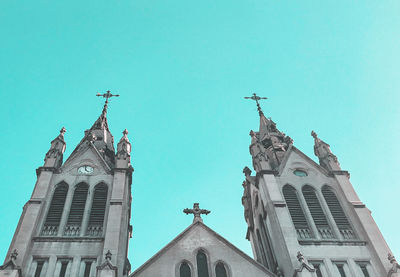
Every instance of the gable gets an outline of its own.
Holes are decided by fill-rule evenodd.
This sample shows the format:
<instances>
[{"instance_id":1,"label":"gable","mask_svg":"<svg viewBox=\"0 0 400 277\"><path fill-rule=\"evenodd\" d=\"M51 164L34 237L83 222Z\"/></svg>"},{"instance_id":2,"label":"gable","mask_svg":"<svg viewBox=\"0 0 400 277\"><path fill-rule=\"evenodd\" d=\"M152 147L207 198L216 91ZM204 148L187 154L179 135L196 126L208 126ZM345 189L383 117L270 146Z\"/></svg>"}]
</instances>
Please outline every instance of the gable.
<instances>
[{"instance_id":1,"label":"gable","mask_svg":"<svg viewBox=\"0 0 400 277\"><path fill-rule=\"evenodd\" d=\"M196 222L191 225L184 231L143 265L134 272L131 277L167 277L179 276L179 266L184 261L188 263L194 271L196 267L196 253L201 249L207 254L209 269L214 272L216 263L222 261L231 273L229 276L250 276L255 277L276 276L261 265L233 245L201 222Z\"/></svg>"},{"instance_id":2,"label":"gable","mask_svg":"<svg viewBox=\"0 0 400 277\"><path fill-rule=\"evenodd\" d=\"M81 166L88 165L94 168L94 175L101 174L108 174L111 172L111 168L109 166L105 161L102 156L93 144L89 143L85 143L81 145L75 150L61 167L61 171L64 172L69 173L73 175L77 174L77 169Z\"/></svg>"},{"instance_id":3,"label":"gable","mask_svg":"<svg viewBox=\"0 0 400 277\"><path fill-rule=\"evenodd\" d=\"M306 171L310 175L322 175L328 177L329 175L328 171L322 167L298 149L293 146L288 149L288 153L286 154L285 158L281 164L278 171L280 177L285 177L289 176L289 177L293 176L293 171L297 169Z\"/></svg>"}]
</instances>

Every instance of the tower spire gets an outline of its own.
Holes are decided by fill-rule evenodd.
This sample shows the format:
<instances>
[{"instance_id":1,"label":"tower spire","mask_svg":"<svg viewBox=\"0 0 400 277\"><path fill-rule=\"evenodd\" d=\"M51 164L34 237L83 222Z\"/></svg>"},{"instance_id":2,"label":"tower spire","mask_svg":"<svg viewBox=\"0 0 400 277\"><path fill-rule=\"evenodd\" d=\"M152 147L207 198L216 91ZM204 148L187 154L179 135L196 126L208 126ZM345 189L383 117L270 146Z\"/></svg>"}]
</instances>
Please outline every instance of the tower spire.
<instances>
[{"instance_id":1,"label":"tower spire","mask_svg":"<svg viewBox=\"0 0 400 277\"><path fill-rule=\"evenodd\" d=\"M260 117L264 115L259 102L260 100L269 99L266 97L261 97L257 95L255 94L257 93L252 93L254 94L250 97L243 97L246 99L250 99L255 101L257 106L257 109L259 113Z\"/></svg>"}]
</instances>

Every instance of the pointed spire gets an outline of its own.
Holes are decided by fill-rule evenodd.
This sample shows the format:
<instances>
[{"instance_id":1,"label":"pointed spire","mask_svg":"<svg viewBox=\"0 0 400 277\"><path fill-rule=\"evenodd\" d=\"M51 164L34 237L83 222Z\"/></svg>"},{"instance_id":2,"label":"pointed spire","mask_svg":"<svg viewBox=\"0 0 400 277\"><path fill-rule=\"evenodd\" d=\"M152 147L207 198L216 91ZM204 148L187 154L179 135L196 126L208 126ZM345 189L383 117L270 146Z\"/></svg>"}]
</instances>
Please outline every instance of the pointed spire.
<instances>
[{"instance_id":1,"label":"pointed spire","mask_svg":"<svg viewBox=\"0 0 400 277\"><path fill-rule=\"evenodd\" d=\"M66 131L66 130L63 126L60 131L60 133L55 139L51 141L51 145L50 148L46 154L45 159L44 158L45 163L44 166L47 167L53 167L58 168L61 166L63 159L63 154L65 150L66 146L66 144L64 140L64 135Z\"/></svg>"},{"instance_id":2,"label":"pointed spire","mask_svg":"<svg viewBox=\"0 0 400 277\"><path fill-rule=\"evenodd\" d=\"M319 159L320 165L326 169L330 171L341 170L340 165L338 161L336 156L332 153L330 149L330 145L321 140L313 130L310 135L314 138L314 153Z\"/></svg>"},{"instance_id":3,"label":"pointed spire","mask_svg":"<svg viewBox=\"0 0 400 277\"><path fill-rule=\"evenodd\" d=\"M123 133L123 135L119 142L117 146L117 156L116 154L117 162L117 168L126 168L130 166L130 158L131 148L131 144L128 138L128 131L126 128L122 133Z\"/></svg>"}]
</instances>

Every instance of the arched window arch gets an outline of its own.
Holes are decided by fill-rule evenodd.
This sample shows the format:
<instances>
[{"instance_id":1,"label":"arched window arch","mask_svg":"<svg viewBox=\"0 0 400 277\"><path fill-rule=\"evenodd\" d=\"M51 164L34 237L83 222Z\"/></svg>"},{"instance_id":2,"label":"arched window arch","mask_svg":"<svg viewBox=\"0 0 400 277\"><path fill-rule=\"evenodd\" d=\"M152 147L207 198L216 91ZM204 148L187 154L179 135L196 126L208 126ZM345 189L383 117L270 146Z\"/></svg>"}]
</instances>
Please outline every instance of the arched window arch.
<instances>
[{"instance_id":1,"label":"arched window arch","mask_svg":"<svg viewBox=\"0 0 400 277\"><path fill-rule=\"evenodd\" d=\"M354 239L355 235L353 230L349 222L339 201L336 195L333 191L329 186L324 186L322 189L322 193L336 224L340 232L344 239Z\"/></svg>"},{"instance_id":2,"label":"arched window arch","mask_svg":"<svg viewBox=\"0 0 400 277\"><path fill-rule=\"evenodd\" d=\"M218 262L215 268L215 273L216 277L228 277L227 272L227 270L225 266L222 262Z\"/></svg>"},{"instance_id":3,"label":"arched window arch","mask_svg":"<svg viewBox=\"0 0 400 277\"><path fill-rule=\"evenodd\" d=\"M62 181L56 188L53 194L52 201L51 201L47 216L42 230L42 235L57 236L59 226L64 208L66 198L68 191L68 185Z\"/></svg>"},{"instance_id":4,"label":"arched window arch","mask_svg":"<svg viewBox=\"0 0 400 277\"><path fill-rule=\"evenodd\" d=\"M88 191L88 185L85 183L79 183L75 188L70 210L66 226L65 225L64 235L69 236L79 236L80 234L82 221L85 208Z\"/></svg>"},{"instance_id":5,"label":"arched window arch","mask_svg":"<svg viewBox=\"0 0 400 277\"><path fill-rule=\"evenodd\" d=\"M319 200L316 193L315 189L309 185L305 185L302 189L303 195L308 207L313 219L318 232L322 239L330 239L334 237L332 231L325 214L322 208Z\"/></svg>"},{"instance_id":6,"label":"arched window arch","mask_svg":"<svg viewBox=\"0 0 400 277\"><path fill-rule=\"evenodd\" d=\"M302 239L305 238L310 238L312 237L310 229L302 207L299 201L296 189L289 185L285 185L283 188L283 194L290 214L295 228L297 232L298 237Z\"/></svg>"},{"instance_id":7,"label":"arched window arch","mask_svg":"<svg viewBox=\"0 0 400 277\"><path fill-rule=\"evenodd\" d=\"M263 238L264 236L266 253L267 263L267 268L274 272L276 271L277 266L277 262L273 250L269 233L267 229L267 227L264 220L260 214L259 217L259 224L261 227L261 231Z\"/></svg>"},{"instance_id":8,"label":"arched window arch","mask_svg":"<svg viewBox=\"0 0 400 277\"><path fill-rule=\"evenodd\" d=\"M87 231L87 235L92 236L101 236L103 232L103 227L106 207L107 199L108 187L103 182L95 186L93 197L93 200L90 214L88 227Z\"/></svg>"},{"instance_id":9,"label":"arched window arch","mask_svg":"<svg viewBox=\"0 0 400 277\"><path fill-rule=\"evenodd\" d=\"M196 257L197 263L197 265L198 277L209 277L209 274L207 257L203 250L199 250Z\"/></svg>"},{"instance_id":10,"label":"arched window arch","mask_svg":"<svg viewBox=\"0 0 400 277\"><path fill-rule=\"evenodd\" d=\"M179 276L182 277L191 277L191 269L187 262L182 262L181 266L180 264L179 272Z\"/></svg>"}]
</instances>

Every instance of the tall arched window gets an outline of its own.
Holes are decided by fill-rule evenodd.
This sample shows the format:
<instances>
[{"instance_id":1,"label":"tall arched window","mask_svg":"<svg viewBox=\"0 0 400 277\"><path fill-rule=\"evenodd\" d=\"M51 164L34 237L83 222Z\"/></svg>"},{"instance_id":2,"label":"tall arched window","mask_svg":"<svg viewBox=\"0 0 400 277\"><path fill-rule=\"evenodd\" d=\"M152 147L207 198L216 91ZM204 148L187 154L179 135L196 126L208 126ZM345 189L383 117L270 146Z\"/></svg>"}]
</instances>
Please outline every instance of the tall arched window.
<instances>
[{"instance_id":1,"label":"tall arched window","mask_svg":"<svg viewBox=\"0 0 400 277\"><path fill-rule=\"evenodd\" d=\"M201 250L199 251L198 251L196 259L197 259L197 263L198 277L209 277L208 265L207 258L206 254Z\"/></svg>"},{"instance_id":2,"label":"tall arched window","mask_svg":"<svg viewBox=\"0 0 400 277\"><path fill-rule=\"evenodd\" d=\"M69 236L79 236L80 234L82 221L88 192L88 185L84 183L81 183L76 186L74 193L68 218L66 226L65 225L64 235Z\"/></svg>"},{"instance_id":3,"label":"tall arched window","mask_svg":"<svg viewBox=\"0 0 400 277\"><path fill-rule=\"evenodd\" d=\"M299 201L296 189L289 185L285 185L283 188L283 194L290 214L295 228L297 232L298 237L302 239L306 238L310 238L312 237L308 223L301 205Z\"/></svg>"},{"instance_id":4,"label":"tall arched window","mask_svg":"<svg viewBox=\"0 0 400 277\"><path fill-rule=\"evenodd\" d=\"M179 273L180 271L180 277L191 277L191 270L189 265L185 262L183 262L180 266Z\"/></svg>"},{"instance_id":5,"label":"tall arched window","mask_svg":"<svg viewBox=\"0 0 400 277\"><path fill-rule=\"evenodd\" d=\"M325 185L322 189L322 191L323 195L331 213L340 232L344 239L354 239L355 235L353 230L348 220L340 203L335 194L330 187L326 186Z\"/></svg>"},{"instance_id":6,"label":"tall arched window","mask_svg":"<svg viewBox=\"0 0 400 277\"><path fill-rule=\"evenodd\" d=\"M101 183L95 187L94 192L92 205L90 215L88 227L87 231L87 235L92 236L101 236L103 232L103 228L105 213L107 198L108 188L105 184Z\"/></svg>"},{"instance_id":7,"label":"tall arched window","mask_svg":"<svg viewBox=\"0 0 400 277\"><path fill-rule=\"evenodd\" d=\"M262 236L263 237L265 241L265 245L267 262L268 263L267 268L274 272L276 271L277 265L276 259L273 250L271 243L270 237L264 220L263 219L261 215L259 215L259 225L261 226L261 230Z\"/></svg>"},{"instance_id":8,"label":"tall arched window","mask_svg":"<svg viewBox=\"0 0 400 277\"><path fill-rule=\"evenodd\" d=\"M60 183L56 188L54 192L53 196L44 225L42 231L41 235L57 236L59 226L64 208L66 198L68 190L68 185L65 183Z\"/></svg>"},{"instance_id":9,"label":"tall arched window","mask_svg":"<svg viewBox=\"0 0 400 277\"><path fill-rule=\"evenodd\" d=\"M318 198L316 194L316 191L311 186L307 185L303 187L302 192L308 207L313 219L318 232L322 239L329 239L334 237L331 229L325 214L322 208Z\"/></svg>"},{"instance_id":10,"label":"tall arched window","mask_svg":"<svg viewBox=\"0 0 400 277\"><path fill-rule=\"evenodd\" d=\"M215 268L215 271L216 277L226 277L228 276L227 273L226 269L223 263L222 262L218 262Z\"/></svg>"}]
</instances>

